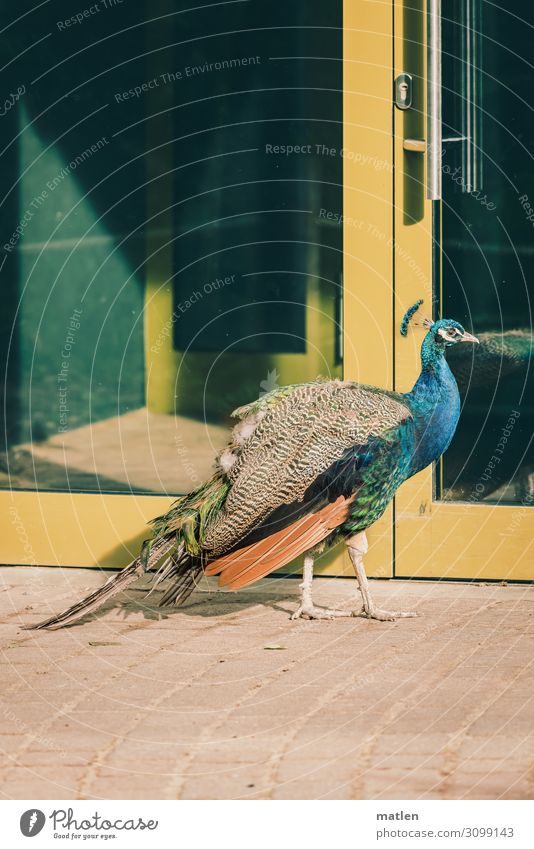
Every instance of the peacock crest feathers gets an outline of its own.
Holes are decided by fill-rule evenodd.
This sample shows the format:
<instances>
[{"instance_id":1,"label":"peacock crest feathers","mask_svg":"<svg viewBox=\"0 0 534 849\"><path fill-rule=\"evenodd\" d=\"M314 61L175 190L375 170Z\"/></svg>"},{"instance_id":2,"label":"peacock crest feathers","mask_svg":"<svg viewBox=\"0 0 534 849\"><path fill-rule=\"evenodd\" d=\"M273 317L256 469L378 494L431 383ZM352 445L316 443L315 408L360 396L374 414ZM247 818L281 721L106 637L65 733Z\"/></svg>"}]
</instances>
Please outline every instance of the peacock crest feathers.
<instances>
[{"instance_id":1,"label":"peacock crest feathers","mask_svg":"<svg viewBox=\"0 0 534 849\"><path fill-rule=\"evenodd\" d=\"M413 316L422 304L424 299L418 299L411 307L407 309L402 320L400 327L400 334L403 336L407 336L408 326Z\"/></svg>"},{"instance_id":2,"label":"peacock crest feathers","mask_svg":"<svg viewBox=\"0 0 534 849\"><path fill-rule=\"evenodd\" d=\"M413 317L423 303L423 299L418 299L412 306L407 309L403 317L400 327L400 334L405 337L407 337L408 327ZM429 329L433 324L432 320L424 316L418 321L413 321L417 326L421 326L426 329Z\"/></svg>"}]
</instances>

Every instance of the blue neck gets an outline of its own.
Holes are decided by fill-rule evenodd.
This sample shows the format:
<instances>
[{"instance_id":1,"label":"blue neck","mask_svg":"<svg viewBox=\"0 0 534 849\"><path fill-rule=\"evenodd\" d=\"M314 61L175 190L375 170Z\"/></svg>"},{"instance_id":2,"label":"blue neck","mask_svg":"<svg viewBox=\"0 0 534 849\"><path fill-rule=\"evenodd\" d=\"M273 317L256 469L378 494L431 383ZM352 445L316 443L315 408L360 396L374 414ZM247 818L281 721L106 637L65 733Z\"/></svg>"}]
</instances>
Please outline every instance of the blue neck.
<instances>
[{"instance_id":1,"label":"blue neck","mask_svg":"<svg viewBox=\"0 0 534 849\"><path fill-rule=\"evenodd\" d=\"M416 428L416 445L410 468L410 474L414 474L439 458L449 445L456 429L460 413L460 400L456 381L445 359L442 348L438 349L431 335L427 333L421 351L422 370L412 390L404 395L414 417Z\"/></svg>"}]
</instances>

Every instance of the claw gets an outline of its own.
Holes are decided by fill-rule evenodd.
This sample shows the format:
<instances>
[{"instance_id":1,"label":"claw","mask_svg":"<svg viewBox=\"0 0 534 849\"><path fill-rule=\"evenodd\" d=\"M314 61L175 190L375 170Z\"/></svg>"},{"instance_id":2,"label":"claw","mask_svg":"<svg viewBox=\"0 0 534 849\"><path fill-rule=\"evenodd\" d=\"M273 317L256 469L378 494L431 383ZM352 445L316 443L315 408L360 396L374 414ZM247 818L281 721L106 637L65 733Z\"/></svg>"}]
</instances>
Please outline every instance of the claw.
<instances>
[{"instance_id":1,"label":"claw","mask_svg":"<svg viewBox=\"0 0 534 849\"><path fill-rule=\"evenodd\" d=\"M414 618L418 616L418 612L402 612L398 611L392 612L374 608L370 610L362 610L362 612L356 615L371 619L375 619L379 621L394 621L399 618Z\"/></svg>"},{"instance_id":2,"label":"claw","mask_svg":"<svg viewBox=\"0 0 534 849\"><path fill-rule=\"evenodd\" d=\"M319 608L314 605L308 606L300 605L294 613L290 617L293 621L301 618L311 620L331 620L335 618L346 617L351 617L355 615L352 611L339 610L324 608Z\"/></svg>"}]
</instances>

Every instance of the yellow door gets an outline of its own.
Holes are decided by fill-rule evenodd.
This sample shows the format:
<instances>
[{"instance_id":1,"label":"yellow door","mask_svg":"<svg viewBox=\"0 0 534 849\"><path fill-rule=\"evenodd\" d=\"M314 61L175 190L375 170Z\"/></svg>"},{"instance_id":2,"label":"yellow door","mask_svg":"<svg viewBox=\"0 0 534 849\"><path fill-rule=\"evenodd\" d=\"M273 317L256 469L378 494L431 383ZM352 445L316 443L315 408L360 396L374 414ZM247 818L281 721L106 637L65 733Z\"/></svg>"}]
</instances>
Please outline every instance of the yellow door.
<instances>
[{"instance_id":1,"label":"yellow door","mask_svg":"<svg viewBox=\"0 0 534 849\"><path fill-rule=\"evenodd\" d=\"M1 36L11 60L5 78L12 91L31 74L3 118L6 145L1 179L5 228L2 263L4 321L2 333L6 423L1 501L3 563L112 567L124 565L137 554L148 520L166 510L176 495L194 487L211 474L214 454L224 445L231 410L280 385L348 372L343 363L343 3L296 3L280 7L226 3L195 10L189 4L158 0L96 16L63 32L45 6L35 13L51 39L33 48L31 65L23 63L20 41ZM339 571L329 555L322 567Z\"/></svg>"},{"instance_id":2,"label":"yellow door","mask_svg":"<svg viewBox=\"0 0 534 849\"><path fill-rule=\"evenodd\" d=\"M422 296L426 313L457 319L481 339L477 350L452 350L448 359L459 384L462 401L461 418L454 440L438 466L420 473L402 487L395 501L395 573L397 577L534 580L534 457L532 451L534 415L530 362L531 346L532 217L529 197L534 195L530 154L527 149L529 110L523 107L530 97L529 36L520 19L492 5L461 0L440 10L437 0L395 3L394 75L399 84L407 80L411 107L394 109L395 163L395 324L397 328L405 309ZM421 331L412 330L406 340L397 335L395 346L395 387L402 392L410 389L418 372Z\"/></svg>"},{"instance_id":3,"label":"yellow door","mask_svg":"<svg viewBox=\"0 0 534 849\"><path fill-rule=\"evenodd\" d=\"M386 3L353 2L344 0L343 152L344 274L345 291L344 300L344 368L346 378L390 389L394 386L394 366L393 355L395 339L393 308L393 188L393 140L391 128L391 115L393 22L392 6ZM393 573L393 506L368 532L370 547L366 562L367 573L374 577L391 577ZM344 575L353 573L345 555Z\"/></svg>"},{"instance_id":4,"label":"yellow door","mask_svg":"<svg viewBox=\"0 0 534 849\"><path fill-rule=\"evenodd\" d=\"M529 283L534 277L530 242L534 203L525 141L529 75L525 72L526 36L514 15L461 0L440 20L437 0L394 2L297 3L282 7L224 4L209 13L163 0L150 5L151 26L145 26L142 8L125 10L119 23L95 15L91 31L72 26L67 40L54 33L54 67L47 43L33 51L32 82L2 118L8 144L2 175L6 231L1 269L4 284L5 458L1 499L4 562L119 567L135 556L149 520L210 473L214 453L224 444L230 409L278 385L330 375L407 391L418 373L421 336L416 330L402 340L397 329L404 310L422 296L428 313L452 315L483 339L474 360L450 360L462 387L463 409L458 434L441 464L408 482L370 534L369 574L377 576L533 579L533 482ZM352 574L341 551L324 559L321 568L331 574ZM13 44L12 90L24 70ZM114 63L90 48L101 38L113 52ZM439 87L439 34L444 82Z\"/></svg>"}]
</instances>

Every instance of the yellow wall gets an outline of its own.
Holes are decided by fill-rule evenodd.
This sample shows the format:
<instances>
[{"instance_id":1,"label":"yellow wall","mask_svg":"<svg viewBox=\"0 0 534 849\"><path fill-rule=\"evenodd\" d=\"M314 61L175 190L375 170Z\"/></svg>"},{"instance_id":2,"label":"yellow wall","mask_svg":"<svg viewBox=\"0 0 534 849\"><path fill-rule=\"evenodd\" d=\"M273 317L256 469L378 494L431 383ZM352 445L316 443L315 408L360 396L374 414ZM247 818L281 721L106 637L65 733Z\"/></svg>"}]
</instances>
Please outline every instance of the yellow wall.
<instances>
[{"instance_id":1,"label":"yellow wall","mask_svg":"<svg viewBox=\"0 0 534 849\"><path fill-rule=\"evenodd\" d=\"M345 336L344 373L346 378L387 388L393 388L393 332L392 315L393 293L393 149L391 128L392 56L392 6L386 3L352 2L344 2L344 259L344 326ZM392 575L392 507L369 532L370 551L366 561L367 574L377 576Z\"/></svg>"}]
</instances>

